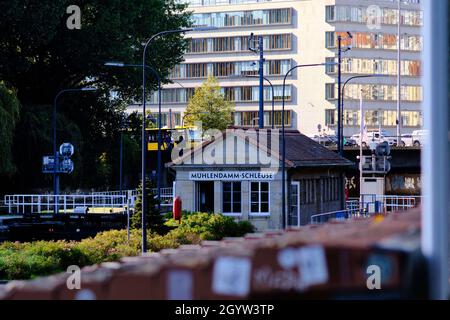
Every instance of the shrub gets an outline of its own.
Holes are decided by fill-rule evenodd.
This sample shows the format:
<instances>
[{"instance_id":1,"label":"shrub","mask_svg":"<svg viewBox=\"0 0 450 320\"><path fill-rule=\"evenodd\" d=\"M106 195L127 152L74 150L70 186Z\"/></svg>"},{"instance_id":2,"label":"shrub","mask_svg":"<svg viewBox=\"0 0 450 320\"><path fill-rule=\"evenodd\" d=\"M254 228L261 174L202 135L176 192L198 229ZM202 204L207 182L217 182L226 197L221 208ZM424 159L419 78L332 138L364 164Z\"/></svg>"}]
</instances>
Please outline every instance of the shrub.
<instances>
[{"instance_id":1,"label":"shrub","mask_svg":"<svg viewBox=\"0 0 450 320\"><path fill-rule=\"evenodd\" d=\"M225 237L237 236L242 236L247 233L253 232L254 228L248 221L235 222L233 218L219 214L201 213L197 212L184 214L180 224L172 218L165 223L169 226L176 226L178 227L170 232L179 238L183 238L187 234L191 234L198 235L201 240L219 240Z\"/></svg>"},{"instance_id":2,"label":"shrub","mask_svg":"<svg viewBox=\"0 0 450 320\"><path fill-rule=\"evenodd\" d=\"M130 240L127 239L127 230L114 230L98 233L95 237L84 239L80 242L70 241L39 241L27 243L5 242L0 244L0 280L29 279L39 276L43 276L64 271L71 265L83 266L108 261L114 261L126 256L133 256L141 253L141 229L133 229L130 233ZM253 226L247 221L236 222L231 218L219 214L199 213L191 213L185 212L181 224L170 218L165 225L175 228L163 236L150 231L147 236L148 250L154 252L169 248L176 248L182 244L197 244L204 240L217 240L229 236L240 236L253 231Z\"/></svg>"}]
</instances>

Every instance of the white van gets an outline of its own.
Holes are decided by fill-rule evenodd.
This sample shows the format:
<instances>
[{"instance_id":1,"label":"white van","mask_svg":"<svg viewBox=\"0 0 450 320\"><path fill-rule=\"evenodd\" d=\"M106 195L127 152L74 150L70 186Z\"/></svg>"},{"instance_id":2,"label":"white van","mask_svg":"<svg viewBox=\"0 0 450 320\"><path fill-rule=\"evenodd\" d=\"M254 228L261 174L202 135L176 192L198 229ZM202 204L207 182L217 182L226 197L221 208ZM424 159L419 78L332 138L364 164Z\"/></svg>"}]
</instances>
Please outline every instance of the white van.
<instances>
[{"instance_id":1,"label":"white van","mask_svg":"<svg viewBox=\"0 0 450 320\"><path fill-rule=\"evenodd\" d=\"M414 147L418 147L423 146L427 138L428 132L427 130L416 130L412 132L412 143Z\"/></svg>"}]
</instances>

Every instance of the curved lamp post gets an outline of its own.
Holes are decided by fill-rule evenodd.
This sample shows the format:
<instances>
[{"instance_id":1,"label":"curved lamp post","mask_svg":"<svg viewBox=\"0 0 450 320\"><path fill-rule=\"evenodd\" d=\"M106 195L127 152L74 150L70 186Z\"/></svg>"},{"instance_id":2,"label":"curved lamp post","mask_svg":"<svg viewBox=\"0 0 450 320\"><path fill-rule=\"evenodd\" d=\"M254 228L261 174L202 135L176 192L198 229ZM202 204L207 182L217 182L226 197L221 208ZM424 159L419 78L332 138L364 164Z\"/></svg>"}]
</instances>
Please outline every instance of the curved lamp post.
<instances>
[{"instance_id":1,"label":"curved lamp post","mask_svg":"<svg viewBox=\"0 0 450 320\"><path fill-rule=\"evenodd\" d=\"M65 93L77 92L88 91L95 91L98 89L91 87L86 87L82 88L64 89L58 92L54 99L53 108L52 126L53 128L53 151L54 161L53 180L54 202L54 214L58 214L58 204L59 182L59 176L57 170L59 166L59 155L57 151L56 142L57 138L56 137L56 115L58 100L61 95Z\"/></svg>"},{"instance_id":2,"label":"curved lamp post","mask_svg":"<svg viewBox=\"0 0 450 320\"><path fill-rule=\"evenodd\" d=\"M343 144L343 128L344 124L343 120L344 110L344 104L345 88L348 83L355 79L364 78L384 77L386 75L382 75L377 74L373 75L363 75L355 76L351 77L345 81L342 87L341 96L340 94L341 100L342 100L340 105L342 109L341 108L340 117L341 117L338 122L338 124L342 126L338 132L340 133L337 138L338 138L338 149L342 151L344 147ZM361 115L361 120L363 116L364 115ZM362 139L362 137L359 138ZM362 143L362 141L359 142Z\"/></svg>"},{"instance_id":3,"label":"curved lamp post","mask_svg":"<svg viewBox=\"0 0 450 320\"><path fill-rule=\"evenodd\" d=\"M205 31L216 30L216 27L198 27L192 28L170 30L162 31L151 36L147 42L145 43L142 58L143 81L142 92L143 113L145 116L146 106L146 82L145 71L147 66L146 61L147 48L149 47L156 38L170 34L177 34L195 31ZM157 168L157 180L158 200L160 200L161 190L161 148L162 141L161 130L161 94L159 94L158 113L158 145ZM145 117L144 115L142 126L142 163L141 178L143 182L143 187L145 184L145 164L146 152L145 129ZM146 221L145 214L142 214L142 251L143 253L147 251L146 235ZM142 189L142 212L144 213L146 210L145 186ZM160 210L160 202L158 205Z\"/></svg>"},{"instance_id":4,"label":"curved lamp post","mask_svg":"<svg viewBox=\"0 0 450 320\"><path fill-rule=\"evenodd\" d=\"M282 113L281 117L282 125L282 226L284 230L286 226L286 199L285 172L286 153L285 146L285 90L286 80L290 73L294 70L300 68L309 67L324 66L335 65L338 63L332 62L327 63L307 64L299 65L295 66L288 70L286 74L284 75L282 93Z\"/></svg>"}]
</instances>

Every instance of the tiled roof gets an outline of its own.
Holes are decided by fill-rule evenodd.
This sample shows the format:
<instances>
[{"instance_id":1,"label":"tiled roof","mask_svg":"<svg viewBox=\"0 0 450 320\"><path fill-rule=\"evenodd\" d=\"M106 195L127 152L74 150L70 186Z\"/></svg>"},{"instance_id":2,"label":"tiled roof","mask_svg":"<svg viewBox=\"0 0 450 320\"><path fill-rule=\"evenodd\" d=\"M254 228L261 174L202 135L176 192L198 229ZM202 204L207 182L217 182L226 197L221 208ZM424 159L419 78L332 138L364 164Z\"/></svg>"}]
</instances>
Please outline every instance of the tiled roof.
<instances>
[{"instance_id":1,"label":"tiled roof","mask_svg":"<svg viewBox=\"0 0 450 320\"><path fill-rule=\"evenodd\" d=\"M353 163L304 135L297 130L285 130L286 154L286 165L289 167L315 167L338 166L351 166ZM224 141L230 134L234 136L239 136L243 138L248 138L250 143L266 150L270 154L277 157L281 160L282 156L282 135L280 130L273 131L269 129L262 131L258 129L253 129L232 127L223 132ZM214 141L207 140L191 152L187 153L182 157L177 160L183 159L211 145ZM258 137L260 132L268 135L267 144L261 144L258 146ZM272 148L271 139L272 134L279 134L279 144L276 148ZM241 131L232 131L229 129L241 129ZM172 163L168 166L175 165L177 163ZM280 149L278 152L273 149Z\"/></svg>"}]
</instances>

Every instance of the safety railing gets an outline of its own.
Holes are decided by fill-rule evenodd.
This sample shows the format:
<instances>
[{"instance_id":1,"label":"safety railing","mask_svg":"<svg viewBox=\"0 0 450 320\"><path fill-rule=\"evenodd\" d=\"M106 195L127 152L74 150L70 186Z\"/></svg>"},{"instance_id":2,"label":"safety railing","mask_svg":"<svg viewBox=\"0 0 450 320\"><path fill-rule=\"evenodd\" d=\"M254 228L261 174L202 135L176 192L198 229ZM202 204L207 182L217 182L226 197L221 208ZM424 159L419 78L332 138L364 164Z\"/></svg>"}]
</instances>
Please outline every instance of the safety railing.
<instances>
[{"instance_id":1,"label":"safety railing","mask_svg":"<svg viewBox=\"0 0 450 320\"><path fill-rule=\"evenodd\" d=\"M328 222L330 219L337 220L345 220L350 219L355 217L366 216L368 215L358 210L351 209L353 210L341 210L329 212L313 215L311 217L311 224L319 224Z\"/></svg>"},{"instance_id":2,"label":"safety railing","mask_svg":"<svg viewBox=\"0 0 450 320\"><path fill-rule=\"evenodd\" d=\"M311 216L311 224L324 223L331 219L340 220L350 219L356 217L365 217L370 216L376 213L386 213L398 211L403 211L419 206L423 197L417 196L375 195L370 194L363 194L360 199L349 199L346 203L346 208L347 209L317 214Z\"/></svg>"},{"instance_id":3,"label":"safety railing","mask_svg":"<svg viewBox=\"0 0 450 320\"><path fill-rule=\"evenodd\" d=\"M49 214L53 213L56 205L59 213L100 213L104 214L113 213L126 213L130 208L127 197L122 195L94 195L96 194L82 195L76 194L70 195L66 194L55 196L51 194L41 195L18 194L14 195L5 195L4 200L4 204L8 209L8 214Z\"/></svg>"},{"instance_id":4,"label":"safety railing","mask_svg":"<svg viewBox=\"0 0 450 320\"><path fill-rule=\"evenodd\" d=\"M136 200L138 194L137 190L124 190L122 191L113 191L95 192L92 194L99 195L121 195L126 196L129 200L130 198L130 208L134 208L134 204ZM166 207L172 207L173 203L173 188L171 187L160 188L161 194L161 206ZM153 188L152 192L157 198L157 188Z\"/></svg>"}]
</instances>

